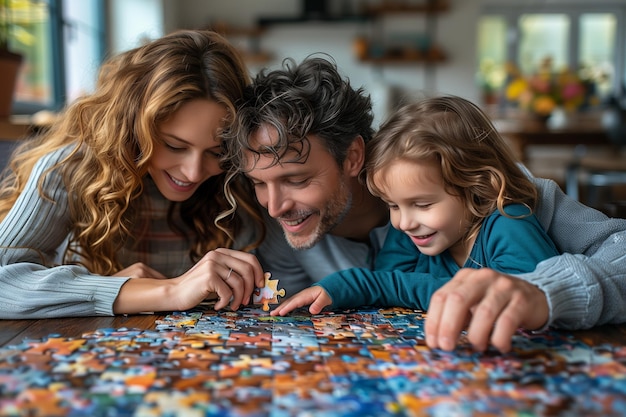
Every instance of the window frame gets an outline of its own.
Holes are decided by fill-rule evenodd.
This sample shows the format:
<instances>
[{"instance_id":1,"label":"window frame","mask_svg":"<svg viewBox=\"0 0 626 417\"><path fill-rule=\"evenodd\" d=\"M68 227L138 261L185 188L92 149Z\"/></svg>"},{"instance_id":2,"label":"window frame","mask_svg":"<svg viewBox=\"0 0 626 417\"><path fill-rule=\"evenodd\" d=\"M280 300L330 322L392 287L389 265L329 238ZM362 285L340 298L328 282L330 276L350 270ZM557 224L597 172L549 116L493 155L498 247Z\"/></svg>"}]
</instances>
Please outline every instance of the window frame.
<instances>
[{"instance_id":1,"label":"window frame","mask_svg":"<svg viewBox=\"0 0 626 417\"><path fill-rule=\"evenodd\" d=\"M67 103L66 61L65 57L66 45L70 38L68 31L71 30L72 22L66 20L64 12L64 0L45 0L48 8L50 23L50 29L48 33L50 49L50 69L52 73L50 78L51 82L51 102L48 104L32 101L14 100L12 104L12 113L15 115L31 115L42 110L60 111ZM106 25L106 6L104 0L89 0L94 2L94 7L98 9L97 15L101 17L97 23L101 32L103 32ZM104 55L106 39L105 36L101 36L99 40L96 53L100 58L100 60L104 59Z\"/></svg>"},{"instance_id":2,"label":"window frame","mask_svg":"<svg viewBox=\"0 0 626 417\"><path fill-rule=\"evenodd\" d=\"M578 4L530 5L486 5L482 7L481 16L498 16L505 20L508 30L505 49L506 53L505 62L517 62L519 47L519 21L521 16L525 14L563 14L568 16L571 22L569 36L568 67L577 68L580 61L580 18L581 14L598 13L613 13L616 18L616 39L614 61L615 75L612 81L612 90L620 97L626 93L626 17L626 5L621 5L610 3L598 3L587 5Z\"/></svg>"}]
</instances>

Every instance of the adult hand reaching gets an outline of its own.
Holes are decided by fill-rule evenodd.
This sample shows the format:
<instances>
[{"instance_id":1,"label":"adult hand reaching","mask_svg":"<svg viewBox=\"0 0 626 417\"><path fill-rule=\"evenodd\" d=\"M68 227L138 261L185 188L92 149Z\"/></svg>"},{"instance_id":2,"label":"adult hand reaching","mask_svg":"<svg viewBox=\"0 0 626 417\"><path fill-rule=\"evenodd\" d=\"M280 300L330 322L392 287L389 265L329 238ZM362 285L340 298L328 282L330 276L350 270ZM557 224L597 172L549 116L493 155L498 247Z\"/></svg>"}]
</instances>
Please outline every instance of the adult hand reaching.
<instances>
[{"instance_id":1,"label":"adult hand reaching","mask_svg":"<svg viewBox=\"0 0 626 417\"><path fill-rule=\"evenodd\" d=\"M490 343L501 352L508 352L511 348L512 337L519 328L538 329L545 325L549 317L549 309L546 295L535 285L510 275L506 275L489 268L473 269L466 268L460 270L449 282L432 295L425 324L426 341L429 348L440 348L446 350L454 350L461 331L467 327L467 336L469 341L476 350L484 351Z\"/></svg>"}]
</instances>

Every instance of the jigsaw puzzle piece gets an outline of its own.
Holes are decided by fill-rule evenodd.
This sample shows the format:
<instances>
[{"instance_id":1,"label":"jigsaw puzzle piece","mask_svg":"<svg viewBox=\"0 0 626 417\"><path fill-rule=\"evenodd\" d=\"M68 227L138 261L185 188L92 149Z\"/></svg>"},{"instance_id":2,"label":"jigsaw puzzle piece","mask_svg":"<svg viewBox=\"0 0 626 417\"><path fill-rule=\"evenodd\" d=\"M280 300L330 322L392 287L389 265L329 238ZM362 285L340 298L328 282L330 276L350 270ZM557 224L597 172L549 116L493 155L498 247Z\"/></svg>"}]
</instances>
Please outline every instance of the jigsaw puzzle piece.
<instances>
[{"instance_id":1,"label":"jigsaw puzzle piece","mask_svg":"<svg viewBox=\"0 0 626 417\"><path fill-rule=\"evenodd\" d=\"M262 311L269 311L269 304L278 304L278 296L285 297L285 289L278 289L278 284L279 280L277 279L271 280L271 273L267 272L264 274L265 280L265 286L262 288L256 288L253 295L253 304L263 304Z\"/></svg>"}]
</instances>

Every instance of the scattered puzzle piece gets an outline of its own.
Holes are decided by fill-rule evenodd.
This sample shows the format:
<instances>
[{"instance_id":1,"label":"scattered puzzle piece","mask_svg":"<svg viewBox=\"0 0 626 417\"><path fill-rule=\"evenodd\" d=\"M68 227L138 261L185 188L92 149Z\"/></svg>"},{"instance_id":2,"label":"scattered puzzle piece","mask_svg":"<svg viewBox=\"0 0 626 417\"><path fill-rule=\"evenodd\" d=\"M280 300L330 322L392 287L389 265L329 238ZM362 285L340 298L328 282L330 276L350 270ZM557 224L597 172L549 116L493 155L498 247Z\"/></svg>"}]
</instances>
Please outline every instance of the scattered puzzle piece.
<instances>
[{"instance_id":1,"label":"scattered puzzle piece","mask_svg":"<svg viewBox=\"0 0 626 417\"><path fill-rule=\"evenodd\" d=\"M99 329L72 340L56 335L0 348L0 416L187 416L262 417L274 415L391 416L439 415L496 416L502 415L607 416L625 415L626 404L626 347L580 339L562 332L517 333L510 353L501 354L492 349L479 354L464 340L453 353L429 348L424 344L424 314L406 309L364 309L310 315L305 308L285 317L270 317L257 306L215 312L211 304L191 311L171 313L153 329Z\"/></svg>"},{"instance_id":2,"label":"scattered puzzle piece","mask_svg":"<svg viewBox=\"0 0 626 417\"><path fill-rule=\"evenodd\" d=\"M277 279L272 280L270 271L264 274L265 280L265 284L264 288L256 288L254 292L253 299L254 304L263 304L263 311L269 311L269 304L278 304L278 296L285 297L285 290L283 289L278 290L278 284L279 280Z\"/></svg>"},{"instance_id":3,"label":"scattered puzzle piece","mask_svg":"<svg viewBox=\"0 0 626 417\"><path fill-rule=\"evenodd\" d=\"M34 343L32 348L30 349L29 353L35 353L42 354L49 353L63 355L68 355L77 349L86 342L83 340L67 340L63 338L59 337L50 337L43 343Z\"/></svg>"}]
</instances>

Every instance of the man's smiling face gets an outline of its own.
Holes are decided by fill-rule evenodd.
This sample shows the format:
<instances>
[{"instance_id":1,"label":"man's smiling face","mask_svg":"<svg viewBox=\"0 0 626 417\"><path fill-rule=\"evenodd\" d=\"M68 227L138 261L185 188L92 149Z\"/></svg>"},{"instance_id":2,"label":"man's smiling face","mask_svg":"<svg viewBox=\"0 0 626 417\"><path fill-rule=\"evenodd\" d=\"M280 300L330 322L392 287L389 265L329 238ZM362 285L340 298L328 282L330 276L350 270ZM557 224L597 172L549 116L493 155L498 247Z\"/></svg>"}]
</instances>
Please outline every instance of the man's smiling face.
<instances>
[{"instance_id":1,"label":"man's smiling face","mask_svg":"<svg viewBox=\"0 0 626 417\"><path fill-rule=\"evenodd\" d=\"M294 249L308 249L316 244L342 220L351 207L352 195L350 187L350 177L342 172L333 156L324 146L322 141L313 134L308 137L310 147L308 158L297 158L295 152L286 154L278 165L275 160L275 155L271 153L251 154L247 156L246 173L254 185L257 199L268 211L269 215L278 221L284 232L286 239ZM277 133L274 128L263 125L253 134L252 141L256 149L271 146L275 141Z\"/></svg>"}]
</instances>

